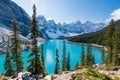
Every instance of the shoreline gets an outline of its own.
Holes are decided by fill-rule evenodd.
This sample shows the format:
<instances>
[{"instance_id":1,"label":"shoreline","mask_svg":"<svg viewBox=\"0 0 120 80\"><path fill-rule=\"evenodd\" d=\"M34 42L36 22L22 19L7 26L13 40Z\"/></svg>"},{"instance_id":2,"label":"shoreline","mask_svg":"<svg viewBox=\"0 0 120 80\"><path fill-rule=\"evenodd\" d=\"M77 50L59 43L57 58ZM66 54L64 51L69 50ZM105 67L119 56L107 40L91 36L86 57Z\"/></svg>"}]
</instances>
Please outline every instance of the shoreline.
<instances>
[{"instance_id":1,"label":"shoreline","mask_svg":"<svg viewBox=\"0 0 120 80\"><path fill-rule=\"evenodd\" d=\"M99 48L105 51L106 52L108 52L108 50L106 46L96 44L92 43L91 45ZM68 42L68 43L75 44L82 44L82 43L75 42L69 41ZM83 44L88 44L89 43L85 43Z\"/></svg>"}]
</instances>

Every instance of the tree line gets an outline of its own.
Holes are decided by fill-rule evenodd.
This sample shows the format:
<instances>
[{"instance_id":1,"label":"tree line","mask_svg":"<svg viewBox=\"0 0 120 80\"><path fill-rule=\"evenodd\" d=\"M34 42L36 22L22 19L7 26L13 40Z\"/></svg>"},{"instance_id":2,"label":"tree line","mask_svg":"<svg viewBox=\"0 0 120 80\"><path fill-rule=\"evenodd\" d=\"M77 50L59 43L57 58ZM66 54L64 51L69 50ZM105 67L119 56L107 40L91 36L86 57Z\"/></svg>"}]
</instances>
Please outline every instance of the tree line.
<instances>
[{"instance_id":1,"label":"tree line","mask_svg":"<svg viewBox=\"0 0 120 80\"><path fill-rule=\"evenodd\" d=\"M18 25L17 26L17 21L14 19L11 25L12 35L12 37L11 37L9 45L11 45L11 47L7 50L6 55L4 67L6 71L5 74L5 75L9 77L9 76L13 76L13 75L17 77L19 72L22 72L24 69L24 65L23 58L21 52L22 52L21 48L22 42L20 38L20 29ZM33 13L32 17L31 22L30 21L32 27L31 28L30 32L31 34L31 39L30 37L31 42L30 42L32 46L31 51L32 51L30 55L28 57L28 62L30 63L28 67L27 66L27 71L31 72L31 73L36 79L37 80L38 80L38 75L43 75L43 77L47 75L47 73L45 69L44 56L44 45L42 44L39 49L38 45L38 41L37 41L40 36L39 33L37 24L38 22L37 23L36 12L36 8L34 4L33 6ZM70 55L69 51L67 56L66 53L66 48L65 39L63 42L63 47L62 60L61 65L62 63L62 71L69 70L70 70ZM56 50L56 56L55 60L56 60L55 66L55 70L54 73L57 74L60 72L59 57L59 52L57 48Z\"/></svg>"},{"instance_id":2,"label":"tree line","mask_svg":"<svg viewBox=\"0 0 120 80\"><path fill-rule=\"evenodd\" d=\"M85 67L85 66L89 67L93 67L93 66L95 63L95 59L93 54L92 53L92 45L90 44L87 45L87 49L86 54L84 48L84 43L80 44L82 45L81 50L82 51L78 54L82 54L80 56L80 65L77 61L76 64L75 68L81 67ZM63 43L63 47L62 60L62 64L61 62L62 65L61 70L63 71L67 71L71 70L70 60L71 56L70 57L70 52L67 53L66 50L65 44L66 46L65 41L64 39ZM60 73L60 67L59 58L58 49L56 49L56 58L55 71L54 73L56 74Z\"/></svg>"},{"instance_id":3,"label":"tree line","mask_svg":"<svg viewBox=\"0 0 120 80\"><path fill-rule=\"evenodd\" d=\"M108 53L106 60L104 57L104 60L102 59L107 66L120 66L120 20L116 21L112 20L111 21L108 26L101 30L96 32L85 34L77 36L72 37L68 39L69 41L81 43L89 43L93 44L91 43L98 44L102 45L106 47L107 47L108 50L107 50L109 54ZM101 56L105 57L104 55Z\"/></svg>"},{"instance_id":4,"label":"tree line","mask_svg":"<svg viewBox=\"0 0 120 80\"><path fill-rule=\"evenodd\" d=\"M14 19L11 25L12 35L11 40L10 38L11 43L8 44L12 46L7 50L6 55L6 57L4 67L6 71L5 75L7 76L11 76L15 75L18 76L18 73L22 71L23 71L24 67L24 64L22 60L21 49L21 42L22 44L20 37L20 29L18 25L17 24L16 20ZM44 60L43 53L43 45L39 50L38 45L38 41L36 40L40 37L37 24L38 22L37 23L36 12L36 8L34 4L33 7L33 13L31 21L31 26L32 26L30 31L31 35L31 39L30 37L31 42L32 48L31 47L32 53L29 55L28 60L28 61L30 64L27 69L27 71L31 72L31 74L36 76L36 80L38 80L38 75L42 75L45 76L47 74L45 70Z\"/></svg>"},{"instance_id":5,"label":"tree line","mask_svg":"<svg viewBox=\"0 0 120 80\"><path fill-rule=\"evenodd\" d=\"M106 65L111 65L109 64L116 66L116 65L120 65L120 28L118 27L116 27L114 20L112 20L107 28L107 31L103 30L102 31L104 32L98 32L99 38L96 33L91 33L92 37L91 38L86 36L86 37L81 36L76 38L77 37L69 39L71 41L85 42L83 43L82 44L82 50L80 54L81 54L80 59L81 64L77 63L76 66L76 67L81 66L88 66L92 67L93 64L95 64L95 59L93 55L92 54L92 48L91 43L96 42L94 43L103 44L106 46L107 46L109 53L106 59L104 55L102 55L102 59L104 63L105 62ZM31 35L31 43L32 47L31 49L32 51L28 58L28 62L31 64L27 67L27 71L31 72L31 74L36 76L36 80L38 80L38 75L43 75L43 76L47 75L47 73L45 69L44 58L44 47L42 44L40 49L38 46L38 41L37 41L40 36L39 33L37 24L38 22L36 16L36 8L34 4L33 9L33 13L31 21L31 26L32 26L30 31ZM21 49L20 44L21 46L20 31L20 30L17 24L16 20L13 20L12 24L11 25L12 34L11 41L10 46L11 44L11 48L7 50L6 55L6 57L4 67L6 71L5 75L8 76L16 75L17 77L19 72L23 71L24 67L24 64L22 60ZM66 43L64 39L63 42L63 47L62 60L61 65L62 63L62 71L70 70L70 52L66 52ZM54 73L57 74L60 72L60 66L59 55L59 51L60 50L56 49L56 56L55 60L56 60ZM90 43L87 46L87 51L85 54L84 48L84 43ZM100 36L102 33L102 36L105 32L105 37ZM76 39L80 38L79 39L79 40ZM102 53L104 53L103 51Z\"/></svg>"}]
</instances>

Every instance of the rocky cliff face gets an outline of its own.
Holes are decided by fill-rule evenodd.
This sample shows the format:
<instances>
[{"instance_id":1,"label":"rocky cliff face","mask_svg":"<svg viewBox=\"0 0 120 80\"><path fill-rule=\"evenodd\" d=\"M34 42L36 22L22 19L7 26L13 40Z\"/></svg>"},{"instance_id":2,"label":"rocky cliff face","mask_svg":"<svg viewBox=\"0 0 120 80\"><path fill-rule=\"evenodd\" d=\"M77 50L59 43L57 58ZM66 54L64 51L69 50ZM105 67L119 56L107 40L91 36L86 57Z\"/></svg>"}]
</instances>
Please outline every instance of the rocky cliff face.
<instances>
[{"instance_id":1,"label":"rocky cliff face","mask_svg":"<svg viewBox=\"0 0 120 80\"><path fill-rule=\"evenodd\" d=\"M77 35L82 34L88 33L95 32L104 28L105 26L105 24L103 23L95 23L88 21L84 22L86 23L82 23L79 21L73 22L68 24L66 23L62 23L64 24L58 23L58 24L54 22L56 21L52 20L46 20L46 19L45 17L41 15L42 16L38 16L37 18L38 20L38 24L40 31L41 32L43 37L46 38L46 37L49 38L57 38L68 37Z\"/></svg>"},{"instance_id":2,"label":"rocky cliff face","mask_svg":"<svg viewBox=\"0 0 120 80\"><path fill-rule=\"evenodd\" d=\"M38 21L39 31L40 31L41 37L48 39L51 38L60 38L73 36L75 35L88 33L97 31L102 29L106 26L105 25L104 23L95 23L88 21L84 23L82 23L79 21L73 22L68 24L66 23L63 24L59 23L58 24L53 20L45 20L47 19L43 16L39 16L37 17ZM13 19L16 19L17 20L17 24L18 24L21 30L21 34L24 36L30 37L28 33L31 26L30 25L30 18L28 14L20 7L17 4L10 0L0 0L0 27L7 28L5 29L10 29L10 25Z\"/></svg>"},{"instance_id":3,"label":"rocky cliff face","mask_svg":"<svg viewBox=\"0 0 120 80\"><path fill-rule=\"evenodd\" d=\"M30 27L30 18L26 12L20 7L16 4L10 0L0 0L0 25L3 25L7 27L4 27L10 29L10 25L13 19L16 19L19 26L20 26L22 34L21 32L21 34L25 36L28 34L28 31Z\"/></svg>"}]
</instances>

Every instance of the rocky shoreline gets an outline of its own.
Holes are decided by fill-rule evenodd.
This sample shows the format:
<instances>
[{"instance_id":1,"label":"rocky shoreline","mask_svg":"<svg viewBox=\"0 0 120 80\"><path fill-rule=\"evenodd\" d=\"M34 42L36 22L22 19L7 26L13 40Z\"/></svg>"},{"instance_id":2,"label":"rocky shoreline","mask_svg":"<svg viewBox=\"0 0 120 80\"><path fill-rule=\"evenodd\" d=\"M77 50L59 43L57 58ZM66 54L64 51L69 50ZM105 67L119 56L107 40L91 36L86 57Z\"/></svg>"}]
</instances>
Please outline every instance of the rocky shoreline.
<instances>
[{"instance_id":1,"label":"rocky shoreline","mask_svg":"<svg viewBox=\"0 0 120 80\"><path fill-rule=\"evenodd\" d=\"M82 68L78 67L77 69L69 71L63 71L63 72L58 74L54 74L48 75L43 78L39 79L40 80L74 80L72 79L78 77L83 79L84 80L92 80L90 79L86 79L84 73L87 71L89 71L89 68L87 67ZM93 65L93 68L92 68L96 73L101 74L106 74L104 75L108 76L113 80L120 80L120 66L117 66L109 68L105 67L105 64L96 64L98 65ZM18 77L13 79L9 77L3 76L5 75L0 75L0 80L5 80L3 79L12 80L16 80L17 79L22 80L22 77L23 75L28 78L30 78L27 80L31 80L32 79L27 76L24 75L28 75L30 74L30 73L26 71L23 72L21 72L17 75L20 75ZM117 78L119 79L116 79Z\"/></svg>"}]
</instances>

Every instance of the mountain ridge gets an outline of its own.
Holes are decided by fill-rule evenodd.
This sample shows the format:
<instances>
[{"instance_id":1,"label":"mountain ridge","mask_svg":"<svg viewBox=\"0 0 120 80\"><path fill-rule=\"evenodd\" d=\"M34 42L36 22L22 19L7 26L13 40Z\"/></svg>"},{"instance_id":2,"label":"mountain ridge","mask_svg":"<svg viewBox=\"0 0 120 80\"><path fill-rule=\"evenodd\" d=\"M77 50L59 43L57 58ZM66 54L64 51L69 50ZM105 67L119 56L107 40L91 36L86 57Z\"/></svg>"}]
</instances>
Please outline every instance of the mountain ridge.
<instances>
[{"instance_id":1,"label":"mountain ridge","mask_svg":"<svg viewBox=\"0 0 120 80\"><path fill-rule=\"evenodd\" d=\"M64 37L68 37L80 34L88 33L93 32L100 30L105 27L105 24L103 23L93 23L89 21L85 22L87 23L82 23L79 21L74 22L70 23L66 23L60 24L62 23L57 23L52 19L53 20L48 20L43 16L39 16L37 17L38 21L38 24L41 37L47 39L51 39ZM17 24L18 24L21 30L21 34L26 37L27 36L29 35L29 31L31 27L30 22L31 19L29 15L19 6L17 4L10 0L0 0L0 26L10 30L10 24L11 24L13 19L15 18L17 20Z\"/></svg>"},{"instance_id":2,"label":"mountain ridge","mask_svg":"<svg viewBox=\"0 0 120 80\"><path fill-rule=\"evenodd\" d=\"M88 33L80 35L70 37L68 40L72 42L85 43L92 43L101 45L105 45L104 40L105 42L106 38L105 36L107 29L108 31L109 25L106 26L106 27L96 32ZM119 30L120 28L120 20L116 21L115 22L115 28L116 26Z\"/></svg>"},{"instance_id":3,"label":"mountain ridge","mask_svg":"<svg viewBox=\"0 0 120 80\"><path fill-rule=\"evenodd\" d=\"M41 15L37 17L38 21L38 26L42 29L40 31L49 38L55 38L64 37L68 37L80 34L88 33L93 32L95 32L104 28L105 26L105 24L103 23L93 23L89 21L87 21L84 23L82 23L79 21L74 22L70 23L66 23L60 24L62 23L56 23L53 19L51 20L45 20L47 19L43 16Z\"/></svg>"},{"instance_id":4,"label":"mountain ridge","mask_svg":"<svg viewBox=\"0 0 120 80\"><path fill-rule=\"evenodd\" d=\"M3 27L3 25L6 26L7 29L10 29L11 26L9 25L12 23L13 19L16 19L17 21L17 23L20 27L21 29L21 33L24 37L25 36L28 34L28 31L30 27L30 18L28 14L19 6L17 4L10 0L0 0L0 23Z\"/></svg>"}]
</instances>

